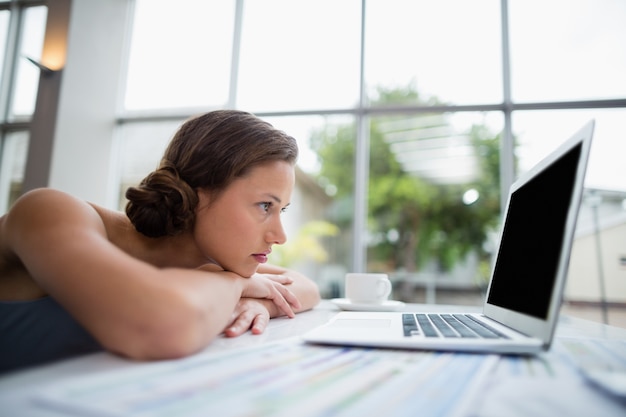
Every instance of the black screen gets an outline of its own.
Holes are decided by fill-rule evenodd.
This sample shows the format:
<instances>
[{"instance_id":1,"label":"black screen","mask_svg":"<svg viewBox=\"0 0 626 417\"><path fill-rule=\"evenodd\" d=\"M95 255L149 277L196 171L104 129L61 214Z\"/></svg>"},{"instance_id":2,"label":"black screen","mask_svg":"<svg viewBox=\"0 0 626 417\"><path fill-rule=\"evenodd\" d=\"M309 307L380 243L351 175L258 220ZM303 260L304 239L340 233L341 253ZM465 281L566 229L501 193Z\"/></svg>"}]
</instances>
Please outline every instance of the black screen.
<instances>
[{"instance_id":1,"label":"black screen","mask_svg":"<svg viewBox=\"0 0 626 417\"><path fill-rule=\"evenodd\" d=\"M513 193L505 220L501 243L494 270L493 279L487 301L492 304L542 319L546 319L557 273L563 243L568 211L572 200L577 169L583 145L579 143L528 182Z\"/></svg>"}]
</instances>

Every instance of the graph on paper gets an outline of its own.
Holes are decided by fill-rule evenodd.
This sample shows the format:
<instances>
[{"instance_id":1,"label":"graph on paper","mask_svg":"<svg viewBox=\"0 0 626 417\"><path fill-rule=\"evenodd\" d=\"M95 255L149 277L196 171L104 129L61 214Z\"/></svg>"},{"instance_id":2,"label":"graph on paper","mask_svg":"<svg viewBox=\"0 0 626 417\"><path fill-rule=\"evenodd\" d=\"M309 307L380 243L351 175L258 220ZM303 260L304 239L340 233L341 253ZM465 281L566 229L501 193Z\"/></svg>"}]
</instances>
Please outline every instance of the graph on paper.
<instances>
[{"instance_id":1,"label":"graph on paper","mask_svg":"<svg viewBox=\"0 0 626 417\"><path fill-rule=\"evenodd\" d=\"M328 347L305 345L295 340L217 354L199 355L182 360L138 366L89 377L66 380L35 395L38 404L64 412L90 416L245 416L294 416L336 416L341 415L382 416L447 415L462 414L472 399L474 391L468 387L479 388L483 379L497 361L497 357L481 355Z\"/></svg>"}]
</instances>

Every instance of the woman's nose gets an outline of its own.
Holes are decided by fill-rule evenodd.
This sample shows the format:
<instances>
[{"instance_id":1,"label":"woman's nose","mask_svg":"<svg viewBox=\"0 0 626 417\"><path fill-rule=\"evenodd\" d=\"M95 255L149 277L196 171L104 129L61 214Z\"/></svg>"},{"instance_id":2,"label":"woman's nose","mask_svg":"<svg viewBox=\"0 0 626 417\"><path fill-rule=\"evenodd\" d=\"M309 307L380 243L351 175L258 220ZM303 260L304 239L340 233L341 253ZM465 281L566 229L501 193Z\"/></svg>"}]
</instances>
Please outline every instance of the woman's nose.
<instances>
[{"instance_id":1,"label":"woman's nose","mask_svg":"<svg viewBox=\"0 0 626 417\"><path fill-rule=\"evenodd\" d=\"M283 227L282 223L279 218L278 220L272 223L272 225L268 231L266 237L266 242L274 244L283 244L287 241L287 237Z\"/></svg>"}]
</instances>

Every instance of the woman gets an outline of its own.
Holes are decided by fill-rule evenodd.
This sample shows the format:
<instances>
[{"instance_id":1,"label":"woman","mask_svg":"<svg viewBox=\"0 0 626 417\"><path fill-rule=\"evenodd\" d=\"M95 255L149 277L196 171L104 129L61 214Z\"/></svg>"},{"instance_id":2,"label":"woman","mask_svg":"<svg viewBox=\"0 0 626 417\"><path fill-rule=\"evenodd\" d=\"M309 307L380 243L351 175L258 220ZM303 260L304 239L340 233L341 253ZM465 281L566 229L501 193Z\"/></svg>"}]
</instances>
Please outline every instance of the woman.
<instances>
[{"instance_id":1,"label":"woman","mask_svg":"<svg viewBox=\"0 0 626 417\"><path fill-rule=\"evenodd\" d=\"M208 113L185 122L172 139L157 170L149 174L138 187L128 188L126 214L109 210L51 189L34 190L22 196L0 220L0 371L103 348L126 357L143 360L182 357L201 350L218 335L237 336L249 330L257 334L263 332L270 317L288 315L311 308L319 302L319 293L315 283L300 274L266 264L272 246L287 241L279 216L289 204L295 180L295 165L298 149L294 139L249 113L223 110Z\"/></svg>"}]
</instances>

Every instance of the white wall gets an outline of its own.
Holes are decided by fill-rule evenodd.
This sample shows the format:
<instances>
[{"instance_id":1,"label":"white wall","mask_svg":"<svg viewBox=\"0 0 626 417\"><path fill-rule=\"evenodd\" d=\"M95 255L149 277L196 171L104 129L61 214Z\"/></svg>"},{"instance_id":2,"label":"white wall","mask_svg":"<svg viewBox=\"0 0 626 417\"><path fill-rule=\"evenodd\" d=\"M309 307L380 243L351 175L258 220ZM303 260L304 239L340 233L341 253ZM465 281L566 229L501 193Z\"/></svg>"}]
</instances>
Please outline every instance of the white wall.
<instances>
[{"instance_id":1,"label":"white wall","mask_svg":"<svg viewBox=\"0 0 626 417\"><path fill-rule=\"evenodd\" d=\"M124 40L127 20L130 9L127 0L72 0L66 62L61 85L50 172L49 186L68 192L80 198L111 207L116 199L111 160L116 110L120 88L121 72L124 54ZM55 2L51 1L49 7L54 7Z\"/></svg>"}]
</instances>

